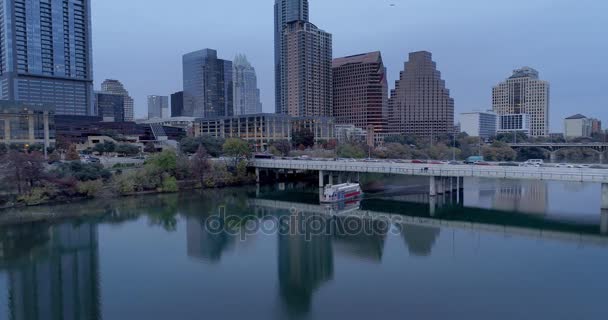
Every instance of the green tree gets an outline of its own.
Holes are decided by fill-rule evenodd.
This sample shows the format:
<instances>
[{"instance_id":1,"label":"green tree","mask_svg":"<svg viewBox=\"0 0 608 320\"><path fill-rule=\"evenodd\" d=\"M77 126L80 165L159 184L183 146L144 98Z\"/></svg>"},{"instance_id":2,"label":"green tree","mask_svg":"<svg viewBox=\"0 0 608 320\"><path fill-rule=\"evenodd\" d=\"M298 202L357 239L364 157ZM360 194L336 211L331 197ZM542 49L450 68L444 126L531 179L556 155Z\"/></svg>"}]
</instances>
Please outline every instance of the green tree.
<instances>
[{"instance_id":1,"label":"green tree","mask_svg":"<svg viewBox=\"0 0 608 320\"><path fill-rule=\"evenodd\" d=\"M177 161L177 156L175 152L167 150L164 151L149 158L145 165L147 168L151 168L158 172L163 173L168 173L173 174L176 169Z\"/></svg>"},{"instance_id":2,"label":"green tree","mask_svg":"<svg viewBox=\"0 0 608 320\"><path fill-rule=\"evenodd\" d=\"M116 146L115 152L122 155L129 156L133 156L138 154L140 150L138 147L130 144L118 144L120 145Z\"/></svg>"},{"instance_id":3,"label":"green tree","mask_svg":"<svg viewBox=\"0 0 608 320\"><path fill-rule=\"evenodd\" d=\"M304 129L297 130L293 132L292 137L292 141L293 145L298 146L302 145L307 148L314 146L315 141L314 140L314 133L310 130L306 128L302 128Z\"/></svg>"},{"instance_id":4,"label":"green tree","mask_svg":"<svg viewBox=\"0 0 608 320\"><path fill-rule=\"evenodd\" d=\"M387 143L384 147L384 154L387 159L411 159L412 157L412 152L411 148L405 145L398 143Z\"/></svg>"},{"instance_id":5,"label":"green tree","mask_svg":"<svg viewBox=\"0 0 608 320\"><path fill-rule=\"evenodd\" d=\"M202 145L200 145L198 150L193 156L191 160L191 170L193 174L197 179L201 185L201 187L205 187L205 179L209 171L211 166L209 160L209 156L208 154Z\"/></svg>"},{"instance_id":6,"label":"green tree","mask_svg":"<svg viewBox=\"0 0 608 320\"><path fill-rule=\"evenodd\" d=\"M364 158L366 157L366 153L364 149L360 146L355 144L346 143L348 144L342 144L338 146L337 153L338 157L345 158L352 158L359 159Z\"/></svg>"},{"instance_id":7,"label":"green tree","mask_svg":"<svg viewBox=\"0 0 608 320\"><path fill-rule=\"evenodd\" d=\"M224 142L226 142L223 139L214 137L209 135L204 135L195 138L191 137L186 137L180 141L180 147L182 151L187 154L193 154L197 152L199 146L202 145L211 157L218 157L221 155Z\"/></svg>"},{"instance_id":8,"label":"green tree","mask_svg":"<svg viewBox=\"0 0 608 320\"><path fill-rule=\"evenodd\" d=\"M233 167L236 168L238 163L243 160L245 160L249 158L251 154L251 148L248 142L244 140L235 138L227 139L223 146L223 151L225 156L233 158Z\"/></svg>"}]
</instances>

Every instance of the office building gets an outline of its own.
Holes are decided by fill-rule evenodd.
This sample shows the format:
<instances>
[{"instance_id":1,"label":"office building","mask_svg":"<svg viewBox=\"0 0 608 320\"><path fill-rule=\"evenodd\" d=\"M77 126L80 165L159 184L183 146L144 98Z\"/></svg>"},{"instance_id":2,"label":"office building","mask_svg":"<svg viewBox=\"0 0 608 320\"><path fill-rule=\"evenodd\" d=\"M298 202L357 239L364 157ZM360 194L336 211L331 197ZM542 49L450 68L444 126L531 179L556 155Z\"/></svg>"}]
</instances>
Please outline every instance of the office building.
<instances>
[{"instance_id":1,"label":"office building","mask_svg":"<svg viewBox=\"0 0 608 320\"><path fill-rule=\"evenodd\" d=\"M549 82L539 79L539 73L534 69L528 67L524 67L513 71L513 75L493 88L493 111L499 115L512 114L527 114L530 122L530 136L547 136L549 132L550 89Z\"/></svg>"},{"instance_id":2,"label":"office building","mask_svg":"<svg viewBox=\"0 0 608 320\"><path fill-rule=\"evenodd\" d=\"M91 115L94 110L91 31L91 0L47 0L43 1L7 0L0 5L0 99L53 105L57 114L82 115Z\"/></svg>"},{"instance_id":3,"label":"office building","mask_svg":"<svg viewBox=\"0 0 608 320\"><path fill-rule=\"evenodd\" d=\"M237 55L233 62L234 92L234 115L258 114L262 112L262 105L260 101L260 91L257 86L257 78L255 68L251 66L245 55Z\"/></svg>"},{"instance_id":4,"label":"office building","mask_svg":"<svg viewBox=\"0 0 608 320\"><path fill-rule=\"evenodd\" d=\"M124 105L125 99L124 95L101 92L95 92L95 105L96 115L102 118L104 122L125 122L125 110Z\"/></svg>"},{"instance_id":5,"label":"office building","mask_svg":"<svg viewBox=\"0 0 608 320\"><path fill-rule=\"evenodd\" d=\"M207 118L211 117L232 116L234 111L233 96L233 69L231 61L219 59L216 50L208 49L197 51L183 55L183 80L184 112L181 116L203 117Z\"/></svg>"},{"instance_id":6,"label":"office building","mask_svg":"<svg viewBox=\"0 0 608 320\"><path fill-rule=\"evenodd\" d=\"M592 119L588 118L581 114L577 114L564 119L564 135L566 139L578 138L583 137L591 137L592 133L593 125Z\"/></svg>"},{"instance_id":7,"label":"office building","mask_svg":"<svg viewBox=\"0 0 608 320\"><path fill-rule=\"evenodd\" d=\"M342 124L335 124L335 136L338 143L363 142L367 142L367 130L359 128L354 125Z\"/></svg>"},{"instance_id":8,"label":"office building","mask_svg":"<svg viewBox=\"0 0 608 320\"><path fill-rule=\"evenodd\" d=\"M41 144L47 147L47 148L55 143L54 106L48 105L0 100L0 142L9 145L13 144L20 145L28 145Z\"/></svg>"},{"instance_id":9,"label":"office building","mask_svg":"<svg viewBox=\"0 0 608 320\"><path fill-rule=\"evenodd\" d=\"M275 58L275 105L276 113L282 113L282 89L282 61L284 53L283 52L283 31L288 23L296 21L309 21L309 9L308 0L275 0L274 11L274 38L275 50L274 54Z\"/></svg>"},{"instance_id":10,"label":"office building","mask_svg":"<svg viewBox=\"0 0 608 320\"><path fill-rule=\"evenodd\" d=\"M386 130L388 111L388 93L387 74L380 51L334 59L332 64L333 82L333 114L338 124L351 124L366 131L368 127L373 126L375 132L382 133Z\"/></svg>"},{"instance_id":11,"label":"office building","mask_svg":"<svg viewBox=\"0 0 608 320\"><path fill-rule=\"evenodd\" d=\"M391 91L391 96L389 100L389 125L393 133L421 136L435 136L453 133L454 123L454 100L450 97L450 93L441 77L441 73L437 69L430 52L422 51L409 53L409 61L405 63L404 70L400 74L400 78L396 81L395 89Z\"/></svg>"},{"instance_id":12,"label":"office building","mask_svg":"<svg viewBox=\"0 0 608 320\"><path fill-rule=\"evenodd\" d=\"M318 28L311 23L303 21L295 21L287 24L283 31L281 70L281 102L278 113L287 114L297 117L302 116L332 116L333 103L332 84L332 35Z\"/></svg>"},{"instance_id":13,"label":"office building","mask_svg":"<svg viewBox=\"0 0 608 320\"><path fill-rule=\"evenodd\" d=\"M147 97L148 101L148 119L160 118L160 119L169 117L169 98L166 96L151 95Z\"/></svg>"},{"instance_id":14,"label":"office building","mask_svg":"<svg viewBox=\"0 0 608 320\"><path fill-rule=\"evenodd\" d=\"M124 120L129 122L134 121L134 101L133 99L120 81L112 79L106 79L101 85L101 91L105 93L109 93L122 95L124 98Z\"/></svg>"},{"instance_id":15,"label":"office building","mask_svg":"<svg viewBox=\"0 0 608 320\"><path fill-rule=\"evenodd\" d=\"M530 131L530 122L528 116L525 114L506 114L502 115L497 115L497 133L513 133L520 132L529 135Z\"/></svg>"},{"instance_id":16,"label":"office building","mask_svg":"<svg viewBox=\"0 0 608 320\"><path fill-rule=\"evenodd\" d=\"M591 131L592 135L601 134L602 134L602 122L598 119L594 118L590 118L591 122L591 127L592 127Z\"/></svg>"},{"instance_id":17,"label":"office building","mask_svg":"<svg viewBox=\"0 0 608 320\"><path fill-rule=\"evenodd\" d=\"M181 91L171 94L171 117L179 117L183 116L184 110L184 104L183 91Z\"/></svg>"},{"instance_id":18,"label":"office building","mask_svg":"<svg viewBox=\"0 0 608 320\"><path fill-rule=\"evenodd\" d=\"M469 136L482 138L487 139L496 135L497 131L497 115L492 112L469 112L465 113L461 113L460 120L460 130L468 134Z\"/></svg>"}]
</instances>

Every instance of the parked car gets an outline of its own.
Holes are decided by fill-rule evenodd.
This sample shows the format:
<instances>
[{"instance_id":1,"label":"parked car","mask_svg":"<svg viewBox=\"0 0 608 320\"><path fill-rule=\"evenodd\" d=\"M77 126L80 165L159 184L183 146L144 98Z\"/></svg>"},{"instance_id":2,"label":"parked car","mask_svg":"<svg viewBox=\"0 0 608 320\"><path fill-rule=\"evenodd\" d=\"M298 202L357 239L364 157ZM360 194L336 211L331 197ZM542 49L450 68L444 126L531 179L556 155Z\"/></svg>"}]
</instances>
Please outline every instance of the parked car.
<instances>
[{"instance_id":1,"label":"parked car","mask_svg":"<svg viewBox=\"0 0 608 320\"><path fill-rule=\"evenodd\" d=\"M464 164L476 164L476 162L484 162L485 160L483 156L469 156L464 162Z\"/></svg>"},{"instance_id":2,"label":"parked car","mask_svg":"<svg viewBox=\"0 0 608 320\"><path fill-rule=\"evenodd\" d=\"M428 161L420 160L412 160L411 163L414 164L426 164L427 162Z\"/></svg>"},{"instance_id":3,"label":"parked car","mask_svg":"<svg viewBox=\"0 0 608 320\"><path fill-rule=\"evenodd\" d=\"M555 165L556 168L574 168L574 165L570 164L562 163Z\"/></svg>"},{"instance_id":4,"label":"parked car","mask_svg":"<svg viewBox=\"0 0 608 320\"><path fill-rule=\"evenodd\" d=\"M482 166L490 166L491 164L487 162L483 161L477 161L473 164L475 165Z\"/></svg>"}]
</instances>

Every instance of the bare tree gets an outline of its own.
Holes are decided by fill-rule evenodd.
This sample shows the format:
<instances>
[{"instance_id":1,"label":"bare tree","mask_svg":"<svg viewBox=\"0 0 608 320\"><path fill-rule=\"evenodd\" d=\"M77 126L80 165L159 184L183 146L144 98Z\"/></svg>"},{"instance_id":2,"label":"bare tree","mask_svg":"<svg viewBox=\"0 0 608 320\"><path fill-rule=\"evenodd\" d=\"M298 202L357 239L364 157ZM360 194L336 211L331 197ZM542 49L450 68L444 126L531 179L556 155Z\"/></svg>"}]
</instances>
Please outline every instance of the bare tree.
<instances>
[{"instance_id":1,"label":"bare tree","mask_svg":"<svg viewBox=\"0 0 608 320\"><path fill-rule=\"evenodd\" d=\"M39 152L25 153L14 150L10 150L6 156L6 170L9 181L12 181L16 185L18 193L21 194L35 186L36 182L40 181L43 177L44 173L44 156Z\"/></svg>"},{"instance_id":2,"label":"bare tree","mask_svg":"<svg viewBox=\"0 0 608 320\"><path fill-rule=\"evenodd\" d=\"M194 175L199 181L202 187L205 185L204 180L210 168L209 156L205 148L201 144L197 151L193 156L191 160L191 168Z\"/></svg>"}]
</instances>

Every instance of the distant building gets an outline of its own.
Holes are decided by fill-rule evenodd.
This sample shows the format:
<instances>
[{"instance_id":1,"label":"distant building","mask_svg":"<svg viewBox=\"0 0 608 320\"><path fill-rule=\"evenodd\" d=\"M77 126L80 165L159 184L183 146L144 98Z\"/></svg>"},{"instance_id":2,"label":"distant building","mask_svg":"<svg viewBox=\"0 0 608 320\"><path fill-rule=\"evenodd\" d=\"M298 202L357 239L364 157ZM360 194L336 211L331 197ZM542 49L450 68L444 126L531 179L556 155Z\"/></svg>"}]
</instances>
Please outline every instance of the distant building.
<instances>
[{"instance_id":1,"label":"distant building","mask_svg":"<svg viewBox=\"0 0 608 320\"><path fill-rule=\"evenodd\" d=\"M250 141L256 146L256 149L262 151L267 150L268 145L276 141L286 140L291 141L293 132L305 129L309 130L314 133L315 142L330 140L335 138L335 131L333 119L325 117L292 117L287 115L262 113L262 114L236 116L228 117L204 118L197 119L194 124L194 136L199 136L208 135L223 138L238 138Z\"/></svg>"},{"instance_id":2,"label":"distant building","mask_svg":"<svg viewBox=\"0 0 608 320\"><path fill-rule=\"evenodd\" d=\"M148 98L148 119L160 118L160 119L169 117L169 106L168 97L164 96L150 95Z\"/></svg>"},{"instance_id":3,"label":"distant building","mask_svg":"<svg viewBox=\"0 0 608 320\"><path fill-rule=\"evenodd\" d=\"M274 49L275 67L275 105L276 113L287 113L282 111L282 106L283 102L282 95L282 78L283 74L282 70L284 57L287 53L283 51L283 32L287 24L296 21L309 21L309 7L308 0L275 0L274 11Z\"/></svg>"},{"instance_id":4,"label":"distant building","mask_svg":"<svg viewBox=\"0 0 608 320\"><path fill-rule=\"evenodd\" d=\"M33 1L11 0L0 3L0 99L21 101L27 103L46 104L54 106L56 114L79 115L91 115L93 111L93 72L91 32L91 0L70 1L60 0Z\"/></svg>"},{"instance_id":5,"label":"distant building","mask_svg":"<svg viewBox=\"0 0 608 320\"><path fill-rule=\"evenodd\" d=\"M260 101L260 91L257 86L257 78L255 70L244 55L237 55L233 61L234 95L234 115L258 114L262 112L262 105Z\"/></svg>"},{"instance_id":6,"label":"distant building","mask_svg":"<svg viewBox=\"0 0 608 320\"><path fill-rule=\"evenodd\" d=\"M335 132L336 140L340 143L353 142L351 141L360 142L366 142L368 133L367 130L359 128L354 125L337 124L335 127Z\"/></svg>"},{"instance_id":7,"label":"distant building","mask_svg":"<svg viewBox=\"0 0 608 320\"><path fill-rule=\"evenodd\" d=\"M479 137L487 139L496 135L497 131L497 115L492 112L468 112L466 113L461 113L460 120L461 131L466 133L470 136L475 137Z\"/></svg>"},{"instance_id":8,"label":"distant building","mask_svg":"<svg viewBox=\"0 0 608 320\"><path fill-rule=\"evenodd\" d=\"M36 104L12 101L0 100L0 143L21 145L28 145L41 144L48 147L55 143L54 106L50 105Z\"/></svg>"},{"instance_id":9,"label":"distant building","mask_svg":"<svg viewBox=\"0 0 608 320\"><path fill-rule=\"evenodd\" d=\"M295 117L310 116L332 116L332 107L333 101L332 88L332 35L318 28L314 24L304 21L295 21L287 24L283 30L281 69L281 102L276 112L283 114L288 114Z\"/></svg>"},{"instance_id":10,"label":"distant building","mask_svg":"<svg viewBox=\"0 0 608 320\"><path fill-rule=\"evenodd\" d=\"M591 130L592 135L597 134L602 134L602 122L598 119L594 118L590 118L591 122L592 129Z\"/></svg>"},{"instance_id":11,"label":"distant building","mask_svg":"<svg viewBox=\"0 0 608 320\"><path fill-rule=\"evenodd\" d=\"M104 122L125 122L125 107L124 109L125 96L119 94L115 94L102 92L95 92L95 105L96 115L102 117Z\"/></svg>"},{"instance_id":12,"label":"distant building","mask_svg":"<svg viewBox=\"0 0 608 320\"><path fill-rule=\"evenodd\" d=\"M527 114L530 122L530 136L547 136L549 133L550 89L549 82L539 79L539 73L534 69L528 67L524 67L513 71L513 75L493 88L493 111L499 115L516 114Z\"/></svg>"},{"instance_id":13,"label":"distant building","mask_svg":"<svg viewBox=\"0 0 608 320\"><path fill-rule=\"evenodd\" d=\"M577 114L564 119L564 135L566 139L584 137L591 137L592 131L592 120L588 118L581 114Z\"/></svg>"},{"instance_id":14,"label":"distant building","mask_svg":"<svg viewBox=\"0 0 608 320\"><path fill-rule=\"evenodd\" d=\"M101 85L101 91L105 93L119 94L124 97L124 121L134 121L134 101L133 99L120 81L111 79L106 79Z\"/></svg>"},{"instance_id":15,"label":"distant building","mask_svg":"<svg viewBox=\"0 0 608 320\"><path fill-rule=\"evenodd\" d=\"M383 63L381 53L379 51L334 59L332 64L333 82L333 115L337 124L351 124L366 131L369 126L374 126L375 132L380 133L384 132L387 124L388 110L388 94L387 73Z\"/></svg>"},{"instance_id":16,"label":"distant building","mask_svg":"<svg viewBox=\"0 0 608 320\"><path fill-rule=\"evenodd\" d=\"M505 114L501 115L498 115L497 129L497 133L509 133L520 132L529 135L530 131L530 122L527 114Z\"/></svg>"},{"instance_id":17,"label":"distant building","mask_svg":"<svg viewBox=\"0 0 608 320\"><path fill-rule=\"evenodd\" d=\"M183 116L184 112L184 100L183 91L181 91L171 94L171 117L179 117Z\"/></svg>"},{"instance_id":18,"label":"distant building","mask_svg":"<svg viewBox=\"0 0 608 320\"><path fill-rule=\"evenodd\" d=\"M183 87L184 110L182 116L200 117L207 118L227 116L232 116L234 111L233 96L233 67L231 61L219 59L216 50L208 49L204 49L183 55Z\"/></svg>"},{"instance_id":19,"label":"distant building","mask_svg":"<svg viewBox=\"0 0 608 320\"><path fill-rule=\"evenodd\" d=\"M398 134L407 134L419 136L438 136L444 134L449 134L453 132L454 118L454 101L445 85L445 81L441 79L441 74L437 69L430 52L422 51L409 53L409 61L405 63L404 71L400 72L400 79L396 81L395 89L391 91L391 96L389 100L389 125L392 132Z\"/></svg>"}]
</instances>

